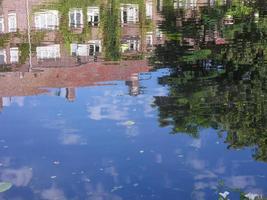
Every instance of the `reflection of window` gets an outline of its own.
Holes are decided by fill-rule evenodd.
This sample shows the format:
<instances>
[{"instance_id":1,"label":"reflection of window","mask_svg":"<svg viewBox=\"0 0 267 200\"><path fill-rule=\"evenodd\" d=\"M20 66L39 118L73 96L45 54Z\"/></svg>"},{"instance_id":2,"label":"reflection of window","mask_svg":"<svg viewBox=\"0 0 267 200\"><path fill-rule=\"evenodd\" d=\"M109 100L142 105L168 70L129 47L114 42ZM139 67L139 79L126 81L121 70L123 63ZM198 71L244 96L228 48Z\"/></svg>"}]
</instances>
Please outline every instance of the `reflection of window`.
<instances>
[{"instance_id":1,"label":"reflection of window","mask_svg":"<svg viewBox=\"0 0 267 200\"><path fill-rule=\"evenodd\" d=\"M41 46L36 48L37 55L37 59L53 59L60 58L60 45L58 44L54 44L56 45Z\"/></svg>"},{"instance_id":2,"label":"reflection of window","mask_svg":"<svg viewBox=\"0 0 267 200\"><path fill-rule=\"evenodd\" d=\"M19 49L16 47L12 48L10 48L10 63L18 63L19 61Z\"/></svg>"},{"instance_id":3,"label":"reflection of window","mask_svg":"<svg viewBox=\"0 0 267 200\"><path fill-rule=\"evenodd\" d=\"M59 24L59 20L58 11L56 10L46 10L48 11L39 12L35 13L35 18L34 16L35 21L35 25L36 29L48 29L52 30L57 29L57 28Z\"/></svg>"},{"instance_id":4,"label":"reflection of window","mask_svg":"<svg viewBox=\"0 0 267 200\"><path fill-rule=\"evenodd\" d=\"M139 9L138 4L122 4L121 7L121 19L122 23L127 23L132 22L130 23L135 23L139 21Z\"/></svg>"},{"instance_id":5,"label":"reflection of window","mask_svg":"<svg viewBox=\"0 0 267 200\"><path fill-rule=\"evenodd\" d=\"M127 41L128 45L130 51L138 51L139 49L139 41L137 40L129 40Z\"/></svg>"},{"instance_id":6,"label":"reflection of window","mask_svg":"<svg viewBox=\"0 0 267 200\"><path fill-rule=\"evenodd\" d=\"M99 40L92 40L90 41L89 42L89 55L95 55L93 54L97 53L101 52L101 41Z\"/></svg>"},{"instance_id":7,"label":"reflection of window","mask_svg":"<svg viewBox=\"0 0 267 200\"><path fill-rule=\"evenodd\" d=\"M146 16L148 19L152 19L153 12L152 1L147 1L146 4Z\"/></svg>"},{"instance_id":8,"label":"reflection of window","mask_svg":"<svg viewBox=\"0 0 267 200\"><path fill-rule=\"evenodd\" d=\"M6 51L5 50L1 50L0 48L0 65L2 65L6 64Z\"/></svg>"},{"instance_id":9,"label":"reflection of window","mask_svg":"<svg viewBox=\"0 0 267 200\"><path fill-rule=\"evenodd\" d=\"M4 17L2 16L0 16L0 33L3 33L4 31Z\"/></svg>"},{"instance_id":10,"label":"reflection of window","mask_svg":"<svg viewBox=\"0 0 267 200\"><path fill-rule=\"evenodd\" d=\"M88 56L89 54L88 45L86 44L78 44L74 43L72 44L71 45L71 52L72 56Z\"/></svg>"},{"instance_id":11,"label":"reflection of window","mask_svg":"<svg viewBox=\"0 0 267 200\"><path fill-rule=\"evenodd\" d=\"M151 47L153 44L153 33L152 32L148 32L146 36L146 41L147 47Z\"/></svg>"},{"instance_id":12,"label":"reflection of window","mask_svg":"<svg viewBox=\"0 0 267 200\"><path fill-rule=\"evenodd\" d=\"M16 13L9 13L8 16L8 31L11 32L16 32L17 30L17 22Z\"/></svg>"},{"instance_id":13,"label":"reflection of window","mask_svg":"<svg viewBox=\"0 0 267 200\"><path fill-rule=\"evenodd\" d=\"M76 28L84 26L83 25L83 14L82 9L71 9L73 10L69 11L69 26L72 27Z\"/></svg>"},{"instance_id":14,"label":"reflection of window","mask_svg":"<svg viewBox=\"0 0 267 200\"><path fill-rule=\"evenodd\" d=\"M99 7L88 7L87 14L88 20L88 24L94 26L98 26L100 19L100 14Z\"/></svg>"},{"instance_id":15,"label":"reflection of window","mask_svg":"<svg viewBox=\"0 0 267 200\"><path fill-rule=\"evenodd\" d=\"M101 41L99 40L92 40L85 44L77 44L75 43L71 44L71 52L72 56L84 56L95 55L97 53L101 52Z\"/></svg>"}]
</instances>

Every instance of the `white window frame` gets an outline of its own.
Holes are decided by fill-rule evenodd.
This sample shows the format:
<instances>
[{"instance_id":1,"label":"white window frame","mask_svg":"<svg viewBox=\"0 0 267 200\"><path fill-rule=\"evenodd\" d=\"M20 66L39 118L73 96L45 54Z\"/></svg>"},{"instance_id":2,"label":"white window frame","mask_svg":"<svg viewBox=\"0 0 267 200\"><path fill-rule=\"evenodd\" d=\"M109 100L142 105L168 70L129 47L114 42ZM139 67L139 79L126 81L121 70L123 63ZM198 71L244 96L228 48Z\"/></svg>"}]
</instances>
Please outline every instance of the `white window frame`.
<instances>
[{"instance_id":1,"label":"white window frame","mask_svg":"<svg viewBox=\"0 0 267 200\"><path fill-rule=\"evenodd\" d=\"M38 30L44 30L42 29L51 30L57 30L59 25L59 12L56 10L46 10L41 12L37 12L34 14L35 28Z\"/></svg>"},{"instance_id":2,"label":"white window frame","mask_svg":"<svg viewBox=\"0 0 267 200\"><path fill-rule=\"evenodd\" d=\"M10 63L12 64L20 62L19 61L19 48L17 47L12 47L14 48L10 48Z\"/></svg>"},{"instance_id":3,"label":"white window frame","mask_svg":"<svg viewBox=\"0 0 267 200\"><path fill-rule=\"evenodd\" d=\"M52 45L42 46L36 47L37 59L40 60L52 59L56 59L60 58L60 44L54 44Z\"/></svg>"},{"instance_id":4,"label":"white window frame","mask_svg":"<svg viewBox=\"0 0 267 200\"><path fill-rule=\"evenodd\" d=\"M8 32L16 32L17 30L17 17L16 13L12 12L13 13L9 13L8 16Z\"/></svg>"},{"instance_id":5,"label":"white window frame","mask_svg":"<svg viewBox=\"0 0 267 200\"><path fill-rule=\"evenodd\" d=\"M96 54L97 53L101 53L102 49L101 42L101 40L91 40L87 42L89 43L84 44L80 44L74 43L71 44L71 55L76 56L91 56ZM90 50L92 47L93 51L91 54ZM100 50L96 51L97 47Z\"/></svg>"},{"instance_id":6,"label":"white window frame","mask_svg":"<svg viewBox=\"0 0 267 200\"><path fill-rule=\"evenodd\" d=\"M4 17L2 14L0 17L0 33L4 33L5 29Z\"/></svg>"},{"instance_id":7,"label":"white window frame","mask_svg":"<svg viewBox=\"0 0 267 200\"><path fill-rule=\"evenodd\" d=\"M135 23L139 22L139 5L137 4L121 4L121 22L123 23ZM124 13L125 11L127 15L126 18L126 22L124 20Z\"/></svg>"},{"instance_id":8,"label":"white window frame","mask_svg":"<svg viewBox=\"0 0 267 200\"><path fill-rule=\"evenodd\" d=\"M83 10L80 8L74 8L70 10L69 13L69 27L76 28L82 28L83 26ZM71 23L71 15L74 14L74 21L75 22ZM78 19L77 21L78 17L78 14L80 14L80 24L77 23Z\"/></svg>"},{"instance_id":9,"label":"white window frame","mask_svg":"<svg viewBox=\"0 0 267 200\"><path fill-rule=\"evenodd\" d=\"M153 32L147 32L146 35L146 43L147 47L152 47L153 45Z\"/></svg>"},{"instance_id":10,"label":"white window frame","mask_svg":"<svg viewBox=\"0 0 267 200\"><path fill-rule=\"evenodd\" d=\"M139 40L127 40L127 44L128 44L129 51L139 51L140 47L140 45ZM131 45L133 45L133 48L131 48Z\"/></svg>"},{"instance_id":11,"label":"white window frame","mask_svg":"<svg viewBox=\"0 0 267 200\"><path fill-rule=\"evenodd\" d=\"M88 7L87 10L87 20L88 24L91 24L93 26L98 26L100 21L100 11L99 7ZM97 18L98 16L98 21L95 22L94 20L96 16Z\"/></svg>"},{"instance_id":12,"label":"white window frame","mask_svg":"<svg viewBox=\"0 0 267 200\"><path fill-rule=\"evenodd\" d=\"M153 17L153 2L149 0L147 1L146 2L146 18L148 19L152 19Z\"/></svg>"}]
</instances>

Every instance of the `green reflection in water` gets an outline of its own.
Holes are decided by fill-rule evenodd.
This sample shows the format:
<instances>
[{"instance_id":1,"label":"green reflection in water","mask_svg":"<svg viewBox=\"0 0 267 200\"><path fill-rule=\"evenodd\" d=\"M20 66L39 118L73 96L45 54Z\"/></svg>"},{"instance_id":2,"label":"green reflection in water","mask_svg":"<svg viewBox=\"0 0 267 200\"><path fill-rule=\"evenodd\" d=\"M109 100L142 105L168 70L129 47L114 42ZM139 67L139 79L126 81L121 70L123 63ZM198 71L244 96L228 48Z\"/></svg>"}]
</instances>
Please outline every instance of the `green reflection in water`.
<instances>
[{"instance_id":1,"label":"green reflection in water","mask_svg":"<svg viewBox=\"0 0 267 200\"><path fill-rule=\"evenodd\" d=\"M157 67L166 66L172 67L172 75L161 78L159 82L170 87L169 95L165 97L155 97L155 105L159 107L159 121L161 126L173 126L172 133L186 133L194 137L198 137L201 128L213 127L218 130L218 134L222 136L223 132L228 132L225 141L230 147L236 149L248 147L253 148L253 156L256 160L267 161L267 87L266 83L267 71L266 65L267 43L266 39L267 31L266 16L257 3L247 3L240 5L234 1L232 7L208 7L202 8L196 13L190 17L185 17L185 10L176 10L167 5L162 12L165 20L161 26L166 32L169 39L163 46L159 46L155 51L155 55L151 60ZM225 18L231 13L234 23L228 23ZM234 10L240 10L232 14Z\"/></svg>"}]
</instances>

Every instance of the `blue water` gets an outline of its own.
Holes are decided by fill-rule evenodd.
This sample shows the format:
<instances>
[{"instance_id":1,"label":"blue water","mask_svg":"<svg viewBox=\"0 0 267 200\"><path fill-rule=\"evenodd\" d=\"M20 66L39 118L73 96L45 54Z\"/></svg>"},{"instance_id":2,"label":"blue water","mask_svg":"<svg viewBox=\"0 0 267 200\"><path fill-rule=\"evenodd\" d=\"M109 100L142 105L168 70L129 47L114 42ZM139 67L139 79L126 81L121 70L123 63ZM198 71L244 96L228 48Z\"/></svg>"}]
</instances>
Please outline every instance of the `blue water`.
<instances>
[{"instance_id":1,"label":"blue water","mask_svg":"<svg viewBox=\"0 0 267 200\"><path fill-rule=\"evenodd\" d=\"M157 84L157 78L167 73L165 69L150 73L151 78L140 82L144 92L138 96L129 96L127 87L123 81L114 81L113 85L77 88L76 98L75 102L69 102L63 98L46 95L23 97L13 97L13 103L5 108L0 116L0 146L1 150L0 159L1 166L0 179L13 182L13 187L1 195L1 199L109 199L113 200L126 199L217 199L219 192L229 191L232 198L236 197L236 188L246 192L252 192L262 194L267 193L266 164L254 161L249 148L237 150L227 150L227 146L224 142L224 132L219 139L217 132L211 128L201 128L199 138L195 139L185 134L172 135L169 127L161 128L158 124L158 112L157 107L153 107L154 96L164 96L168 94L168 88Z\"/></svg>"}]
</instances>

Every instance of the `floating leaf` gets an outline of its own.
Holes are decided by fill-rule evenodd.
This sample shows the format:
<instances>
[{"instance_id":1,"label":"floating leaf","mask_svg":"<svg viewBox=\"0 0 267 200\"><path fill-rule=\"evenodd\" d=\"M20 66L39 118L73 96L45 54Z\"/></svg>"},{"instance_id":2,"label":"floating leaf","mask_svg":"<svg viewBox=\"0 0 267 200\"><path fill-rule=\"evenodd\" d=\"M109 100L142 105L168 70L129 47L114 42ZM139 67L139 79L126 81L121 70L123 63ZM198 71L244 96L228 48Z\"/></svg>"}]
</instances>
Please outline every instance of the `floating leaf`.
<instances>
[{"instance_id":1,"label":"floating leaf","mask_svg":"<svg viewBox=\"0 0 267 200\"><path fill-rule=\"evenodd\" d=\"M12 183L8 182L0 182L0 193L3 192L7 191L8 190L12 187Z\"/></svg>"},{"instance_id":2,"label":"floating leaf","mask_svg":"<svg viewBox=\"0 0 267 200\"><path fill-rule=\"evenodd\" d=\"M128 126L132 126L136 123L135 122L130 120L125 122L124 121L123 125Z\"/></svg>"}]
</instances>

